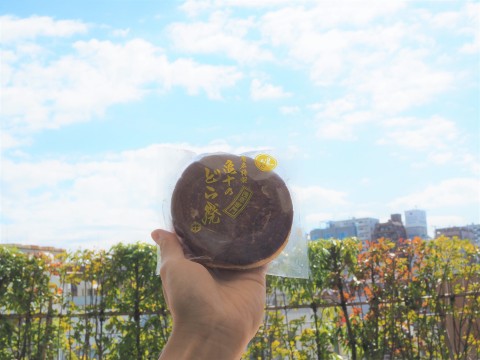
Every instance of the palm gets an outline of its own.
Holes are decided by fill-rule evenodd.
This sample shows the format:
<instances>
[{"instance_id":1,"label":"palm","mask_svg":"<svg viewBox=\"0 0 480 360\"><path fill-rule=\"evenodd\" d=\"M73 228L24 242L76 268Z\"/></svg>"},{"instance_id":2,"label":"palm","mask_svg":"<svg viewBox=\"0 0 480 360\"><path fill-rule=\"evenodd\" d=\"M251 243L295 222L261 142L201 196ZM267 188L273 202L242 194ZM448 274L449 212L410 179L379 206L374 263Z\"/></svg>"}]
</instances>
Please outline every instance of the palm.
<instances>
[{"instance_id":1,"label":"palm","mask_svg":"<svg viewBox=\"0 0 480 360\"><path fill-rule=\"evenodd\" d=\"M245 271L209 270L201 265L185 259L177 259L182 263L175 265L175 271L169 272L169 276L164 277L164 284L174 321L181 324L189 322L189 326L200 327L221 326L226 333L243 338L244 336L253 337L262 321L262 317L265 301L265 274L263 268Z\"/></svg>"}]
</instances>

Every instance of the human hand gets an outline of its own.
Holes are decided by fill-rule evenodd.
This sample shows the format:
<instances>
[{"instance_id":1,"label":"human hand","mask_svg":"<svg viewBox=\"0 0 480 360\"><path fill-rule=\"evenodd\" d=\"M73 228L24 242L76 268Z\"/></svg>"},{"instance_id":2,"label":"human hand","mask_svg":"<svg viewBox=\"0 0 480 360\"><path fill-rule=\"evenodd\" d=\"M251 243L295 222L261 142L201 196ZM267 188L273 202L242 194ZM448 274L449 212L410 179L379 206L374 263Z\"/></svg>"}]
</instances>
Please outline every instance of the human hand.
<instances>
[{"instance_id":1,"label":"human hand","mask_svg":"<svg viewBox=\"0 0 480 360\"><path fill-rule=\"evenodd\" d=\"M172 334L159 359L214 359L224 360L240 358L248 343L256 333L262 321L266 295L265 276L265 267L251 270L239 271L209 269L186 258L178 239L175 234L162 230L154 230L151 236L160 247L162 257L160 274L167 303L173 318L173 329Z\"/></svg>"}]
</instances>

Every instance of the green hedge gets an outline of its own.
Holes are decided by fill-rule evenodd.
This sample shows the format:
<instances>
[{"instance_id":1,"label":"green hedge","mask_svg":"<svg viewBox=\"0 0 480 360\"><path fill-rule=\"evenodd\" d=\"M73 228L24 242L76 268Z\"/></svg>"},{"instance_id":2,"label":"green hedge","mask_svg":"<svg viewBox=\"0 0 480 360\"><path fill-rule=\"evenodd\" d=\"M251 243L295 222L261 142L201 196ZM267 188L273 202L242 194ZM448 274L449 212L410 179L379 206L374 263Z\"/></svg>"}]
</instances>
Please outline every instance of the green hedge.
<instances>
[{"instance_id":1,"label":"green hedge","mask_svg":"<svg viewBox=\"0 0 480 360\"><path fill-rule=\"evenodd\" d=\"M396 244L383 240L369 244L364 250L356 239L312 241L309 246L311 276L310 280L268 277L268 302L263 325L245 352L244 359L337 359L341 355L353 359L382 359L387 356L400 359L474 359L480 357L480 281L479 248L465 240L440 238L430 241L417 239ZM155 275L156 251L154 246L138 243L129 245L119 244L106 251L81 251L59 255L54 259L47 256L28 256L10 247L0 247L0 359L58 359L61 353L65 359L157 359L170 333L172 325L162 292L160 279ZM71 292L72 284L88 295L74 298Z\"/></svg>"}]
</instances>

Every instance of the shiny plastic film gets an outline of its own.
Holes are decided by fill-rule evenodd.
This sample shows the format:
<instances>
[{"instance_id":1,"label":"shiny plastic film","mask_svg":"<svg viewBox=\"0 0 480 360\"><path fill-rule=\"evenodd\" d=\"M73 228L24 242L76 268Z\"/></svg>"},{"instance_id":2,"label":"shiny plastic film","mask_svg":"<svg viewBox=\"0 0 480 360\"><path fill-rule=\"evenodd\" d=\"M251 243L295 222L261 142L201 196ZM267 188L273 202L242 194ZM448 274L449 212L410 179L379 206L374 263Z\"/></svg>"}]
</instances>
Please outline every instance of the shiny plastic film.
<instances>
[{"instance_id":1,"label":"shiny plastic film","mask_svg":"<svg viewBox=\"0 0 480 360\"><path fill-rule=\"evenodd\" d=\"M195 154L189 152L176 167L181 169L171 182L163 182L165 196L162 200L162 215L167 229L174 231L180 239L187 257L210 268L228 269L241 271L267 265L267 274L287 277L308 278L309 274L307 238L301 228L298 214L287 182L286 171L279 160L272 152L262 151L254 151L241 154L221 153ZM158 273L160 262L160 254L158 249Z\"/></svg>"}]
</instances>

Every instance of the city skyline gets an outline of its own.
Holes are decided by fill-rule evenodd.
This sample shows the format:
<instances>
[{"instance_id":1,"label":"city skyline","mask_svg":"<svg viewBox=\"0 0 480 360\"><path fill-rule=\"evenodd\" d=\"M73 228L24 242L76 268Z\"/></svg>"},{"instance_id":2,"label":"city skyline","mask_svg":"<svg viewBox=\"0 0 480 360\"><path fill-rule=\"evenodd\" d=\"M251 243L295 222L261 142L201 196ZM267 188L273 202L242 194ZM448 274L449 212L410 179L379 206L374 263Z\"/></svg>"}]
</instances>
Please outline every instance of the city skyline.
<instances>
[{"instance_id":1,"label":"city skyline","mask_svg":"<svg viewBox=\"0 0 480 360\"><path fill-rule=\"evenodd\" d=\"M183 165L196 154L222 151L240 154L260 150L274 154L294 199L296 219L306 234L324 221L368 217L385 221L390 214L417 208L427 211L429 236L433 236L435 228L480 223L480 187L479 22L480 4L475 1L393 1L350 1L338 3L306 0L231 1L189 0L176 2L138 1L50 1L42 3L31 0L0 3L1 44L0 143L0 243L34 244L72 249L108 247L118 242L150 241L150 230L169 225L168 203L172 186Z\"/></svg>"}]
</instances>

